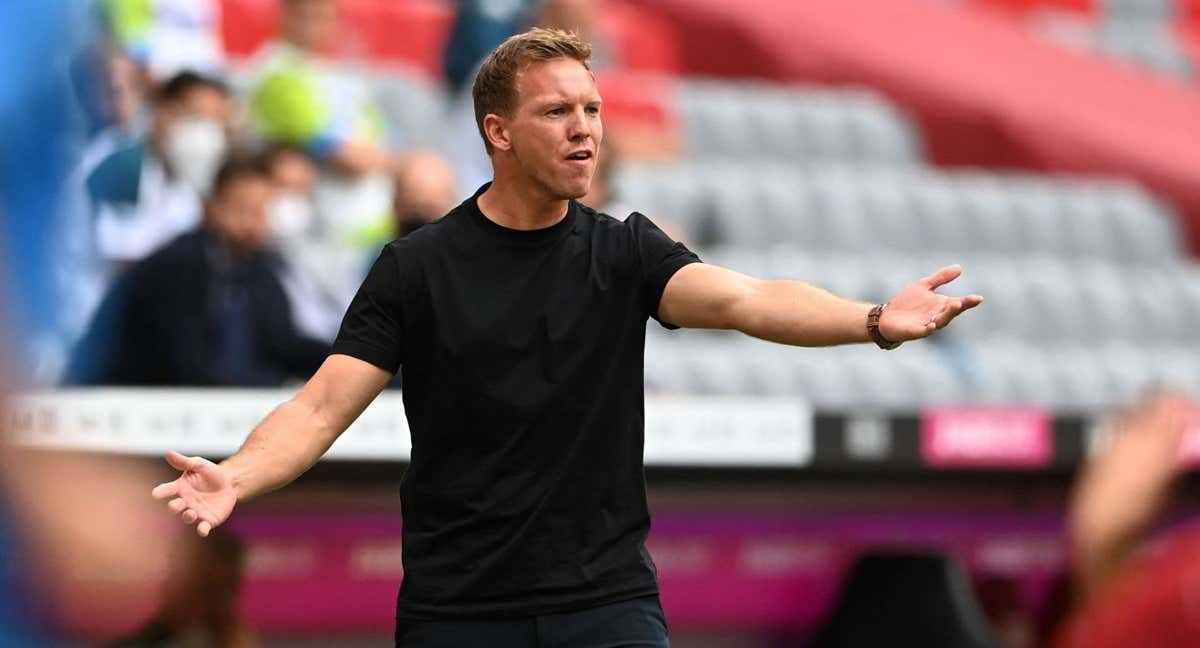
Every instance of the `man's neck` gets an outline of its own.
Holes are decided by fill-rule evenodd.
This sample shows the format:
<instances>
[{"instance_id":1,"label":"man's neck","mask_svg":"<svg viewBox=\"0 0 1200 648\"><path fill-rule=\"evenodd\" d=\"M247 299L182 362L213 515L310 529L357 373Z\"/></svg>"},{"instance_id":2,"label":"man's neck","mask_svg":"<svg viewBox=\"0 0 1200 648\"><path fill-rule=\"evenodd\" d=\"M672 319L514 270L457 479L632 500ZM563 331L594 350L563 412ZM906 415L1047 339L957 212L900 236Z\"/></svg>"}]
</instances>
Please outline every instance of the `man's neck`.
<instances>
[{"instance_id":1,"label":"man's neck","mask_svg":"<svg viewBox=\"0 0 1200 648\"><path fill-rule=\"evenodd\" d=\"M569 200L550 197L530 184L507 181L498 174L491 186L478 199L479 208L486 218L506 228L518 230L534 230L548 228L560 222L566 216Z\"/></svg>"}]
</instances>

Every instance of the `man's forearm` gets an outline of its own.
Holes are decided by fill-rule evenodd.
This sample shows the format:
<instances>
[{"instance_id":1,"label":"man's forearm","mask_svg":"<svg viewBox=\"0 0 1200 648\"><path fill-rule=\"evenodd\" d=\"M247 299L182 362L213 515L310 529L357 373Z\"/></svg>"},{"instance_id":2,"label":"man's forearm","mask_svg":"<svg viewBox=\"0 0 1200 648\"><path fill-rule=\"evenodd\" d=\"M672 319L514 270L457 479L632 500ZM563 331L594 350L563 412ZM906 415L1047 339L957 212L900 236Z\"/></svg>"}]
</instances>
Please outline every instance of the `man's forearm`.
<instances>
[{"instance_id":1,"label":"man's forearm","mask_svg":"<svg viewBox=\"0 0 1200 648\"><path fill-rule=\"evenodd\" d=\"M220 465L228 471L240 501L283 487L304 473L326 452L342 431L335 428L333 423L321 416L320 412L300 399L293 399L280 406L252 431L240 450Z\"/></svg>"},{"instance_id":2,"label":"man's forearm","mask_svg":"<svg viewBox=\"0 0 1200 648\"><path fill-rule=\"evenodd\" d=\"M788 345L814 347L865 342L871 341L865 325L871 305L840 298L822 289L803 282L782 280L759 282L748 291L735 310L734 328L754 337Z\"/></svg>"}]
</instances>

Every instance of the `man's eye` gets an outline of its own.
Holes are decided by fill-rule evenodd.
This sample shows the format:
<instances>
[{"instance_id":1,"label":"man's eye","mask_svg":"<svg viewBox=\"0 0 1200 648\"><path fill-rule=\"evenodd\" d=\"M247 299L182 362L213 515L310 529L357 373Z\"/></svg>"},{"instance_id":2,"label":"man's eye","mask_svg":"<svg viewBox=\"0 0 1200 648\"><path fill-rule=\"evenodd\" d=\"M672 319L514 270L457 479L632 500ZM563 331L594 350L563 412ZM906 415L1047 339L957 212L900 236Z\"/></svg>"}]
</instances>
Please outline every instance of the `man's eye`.
<instances>
[{"instance_id":1,"label":"man's eye","mask_svg":"<svg viewBox=\"0 0 1200 648\"><path fill-rule=\"evenodd\" d=\"M556 116L561 115L565 113L565 109L561 108L555 108L547 112L548 115Z\"/></svg>"},{"instance_id":2,"label":"man's eye","mask_svg":"<svg viewBox=\"0 0 1200 648\"><path fill-rule=\"evenodd\" d=\"M601 113L600 112L600 108L597 106L591 106L587 108L588 115L589 114L593 114L593 115Z\"/></svg>"}]
</instances>

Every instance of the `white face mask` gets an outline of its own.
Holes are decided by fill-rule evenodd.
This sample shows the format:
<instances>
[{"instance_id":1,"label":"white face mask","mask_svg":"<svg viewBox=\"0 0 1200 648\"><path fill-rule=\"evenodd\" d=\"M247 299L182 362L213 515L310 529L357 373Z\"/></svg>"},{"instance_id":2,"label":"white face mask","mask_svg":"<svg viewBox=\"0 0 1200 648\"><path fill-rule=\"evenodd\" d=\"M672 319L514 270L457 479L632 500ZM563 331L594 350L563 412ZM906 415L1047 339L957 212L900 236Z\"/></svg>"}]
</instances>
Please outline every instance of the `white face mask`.
<instances>
[{"instance_id":1,"label":"white face mask","mask_svg":"<svg viewBox=\"0 0 1200 648\"><path fill-rule=\"evenodd\" d=\"M285 240L300 237L308 231L313 221L313 206L310 200L302 194L291 192L280 192L274 199L270 208L270 221L273 232L277 239Z\"/></svg>"},{"instance_id":2,"label":"white face mask","mask_svg":"<svg viewBox=\"0 0 1200 648\"><path fill-rule=\"evenodd\" d=\"M192 187L203 196L207 196L210 190L217 171L224 158L228 147L225 130L218 121L200 117L184 117L174 124L168 132L164 148L165 157L174 173L185 183Z\"/></svg>"}]
</instances>

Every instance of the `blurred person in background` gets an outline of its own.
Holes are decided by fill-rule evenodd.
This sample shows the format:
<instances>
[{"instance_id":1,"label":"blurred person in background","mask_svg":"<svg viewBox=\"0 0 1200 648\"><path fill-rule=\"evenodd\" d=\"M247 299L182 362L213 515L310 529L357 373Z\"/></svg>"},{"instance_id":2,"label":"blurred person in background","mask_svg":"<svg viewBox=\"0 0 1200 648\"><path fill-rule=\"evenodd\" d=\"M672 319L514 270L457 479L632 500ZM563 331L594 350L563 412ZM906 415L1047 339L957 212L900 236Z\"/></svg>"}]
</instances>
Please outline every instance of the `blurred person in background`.
<instances>
[{"instance_id":1,"label":"blurred person in background","mask_svg":"<svg viewBox=\"0 0 1200 648\"><path fill-rule=\"evenodd\" d=\"M326 263L325 235L321 221L316 217L313 195L320 172L312 159L300 149L283 145L270 145L263 155L277 190L270 207L269 215L272 239L281 257L279 277L290 301L296 326L303 334L318 340L333 342L345 305L337 293L332 290L325 276L327 270Z\"/></svg>"},{"instance_id":2,"label":"blurred person in background","mask_svg":"<svg viewBox=\"0 0 1200 648\"><path fill-rule=\"evenodd\" d=\"M410 234L420 227L441 217L457 203L459 198L453 170L440 156L425 154L413 155L411 167L398 179L393 211L395 218L395 236L400 239Z\"/></svg>"},{"instance_id":3,"label":"blurred person in background","mask_svg":"<svg viewBox=\"0 0 1200 648\"><path fill-rule=\"evenodd\" d=\"M906 286L887 306L851 302L799 281L763 281L704 263L639 213L621 222L577 203L588 192L603 136L601 100L588 64L591 48L577 37L560 31L534 29L509 39L490 56L475 79L476 128L492 158L495 178L443 218L385 247L357 294L327 361L301 391L259 424L236 454L220 464L168 451L167 462L182 474L151 492L203 536L227 520L237 503L287 485L314 464L403 367L405 409L412 438L412 460L401 482L404 576L397 602L397 646L493 648L551 643L582 648L605 645L668 645L655 569L644 544L650 527L643 467L644 336L651 317L669 328L734 329L764 340L801 347L873 342L885 348L927 337L982 301L981 296L947 297L934 291L962 274L952 265Z\"/></svg>"},{"instance_id":4,"label":"blurred person in background","mask_svg":"<svg viewBox=\"0 0 1200 648\"><path fill-rule=\"evenodd\" d=\"M261 644L240 610L240 596L244 570L244 548L239 539L230 532L218 530L205 539L190 533L179 533L172 549L159 607L144 626L129 636L110 644L111 648L166 648L176 646L189 646L219 648L252 648Z\"/></svg>"},{"instance_id":5,"label":"blurred person in background","mask_svg":"<svg viewBox=\"0 0 1200 648\"><path fill-rule=\"evenodd\" d=\"M54 269L60 303L53 347L48 347L43 369L45 376L37 382L55 382L60 375L70 348L79 338L115 275L125 262L115 262L102 256L97 245L97 217L102 206L91 198L109 193L99 185L105 182L129 182L116 173L93 179L90 191L88 182L98 165L119 151L137 147L144 137L149 117L143 78L134 61L123 51L106 43L89 48L86 54L101 57L75 70L81 74L99 74L98 81L76 80L76 90L91 82L101 88L87 96L89 101L96 101L100 130L89 137L65 183L65 195L56 242L56 258Z\"/></svg>"},{"instance_id":6,"label":"blurred person in background","mask_svg":"<svg viewBox=\"0 0 1200 648\"><path fill-rule=\"evenodd\" d=\"M138 126L142 88L132 61L125 55L113 51L108 68L113 78L111 99L118 122L92 139L65 183L67 188L61 228L55 243L61 249L54 267L62 305L54 334L56 347L47 370L51 382L58 379L70 349L84 332L106 292L123 271L201 221L202 201L228 148L234 106L228 89L221 81L187 71L174 76L156 91L148 126Z\"/></svg>"},{"instance_id":7,"label":"blurred person in background","mask_svg":"<svg viewBox=\"0 0 1200 648\"><path fill-rule=\"evenodd\" d=\"M1180 396L1161 396L1131 409L1120 418L1110 442L1085 467L1076 484L1070 508L1070 529L1076 605L1053 644L1057 648L1112 648L1134 646L1200 646L1200 620L1195 602L1200 601L1200 532L1194 522L1148 544L1151 529L1161 518L1174 484L1185 468L1180 456L1184 438L1198 417L1195 405Z\"/></svg>"},{"instance_id":8,"label":"blurred person in background","mask_svg":"<svg viewBox=\"0 0 1200 648\"><path fill-rule=\"evenodd\" d=\"M394 184L405 171L407 159L389 150L387 144L403 134L391 133L368 83L348 66L327 56L336 46L340 27L335 0L282 0L282 34L262 47L248 67L252 70L248 93L252 127L266 143L294 146L308 153L319 165L320 173L313 195L321 242L319 253L324 290L338 296L341 310L349 303L375 249L390 238Z\"/></svg>"},{"instance_id":9,"label":"blurred person in background","mask_svg":"<svg viewBox=\"0 0 1200 648\"><path fill-rule=\"evenodd\" d=\"M84 181L94 213L95 242L101 259L118 265L136 262L179 234L196 226L201 217L202 201L209 190L218 166L229 148L229 135L234 108L229 91L221 81L190 72L183 72L167 81L157 92L149 132L101 159Z\"/></svg>"},{"instance_id":10,"label":"blurred person in background","mask_svg":"<svg viewBox=\"0 0 1200 648\"><path fill-rule=\"evenodd\" d=\"M465 90L469 91L469 85L479 64L494 48L529 24L537 9L538 0L460 0L456 5L454 20L447 38L443 59L443 66L448 91L453 95L458 95Z\"/></svg>"},{"instance_id":11,"label":"blurred person in background","mask_svg":"<svg viewBox=\"0 0 1200 648\"><path fill-rule=\"evenodd\" d=\"M279 262L269 246L271 235L269 213L276 187L263 158L232 157L220 169L200 227L181 236L126 272L105 298L75 354L67 376L67 383L90 385L198 385L271 386L312 375L328 351L328 344L305 336L295 329L289 301L277 275Z\"/></svg>"},{"instance_id":12,"label":"blurred person in background","mask_svg":"<svg viewBox=\"0 0 1200 648\"><path fill-rule=\"evenodd\" d=\"M221 5L218 0L100 0L99 5L113 39L138 65L152 83L160 83L184 71L192 70L210 76L222 76L225 68L225 57L220 37Z\"/></svg>"}]
</instances>

